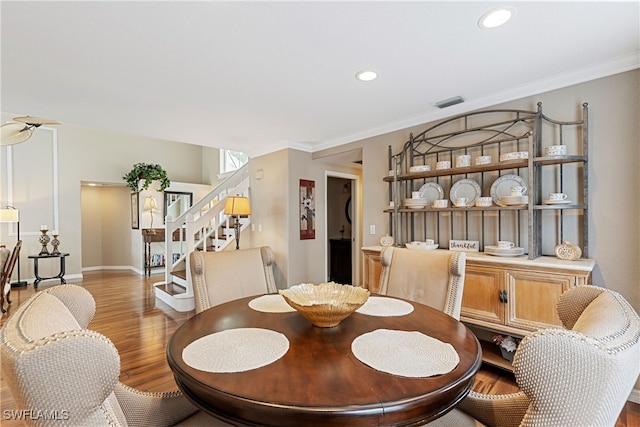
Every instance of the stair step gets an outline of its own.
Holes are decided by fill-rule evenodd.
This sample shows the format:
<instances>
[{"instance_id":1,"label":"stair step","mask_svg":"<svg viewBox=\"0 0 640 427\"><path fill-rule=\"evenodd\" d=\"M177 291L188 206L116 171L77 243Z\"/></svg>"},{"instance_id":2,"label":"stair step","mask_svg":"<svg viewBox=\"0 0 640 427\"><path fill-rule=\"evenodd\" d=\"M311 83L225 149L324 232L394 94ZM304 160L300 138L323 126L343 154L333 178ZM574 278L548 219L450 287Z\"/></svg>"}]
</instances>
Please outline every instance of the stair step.
<instances>
[{"instance_id":1,"label":"stair step","mask_svg":"<svg viewBox=\"0 0 640 427\"><path fill-rule=\"evenodd\" d=\"M172 283L157 285L156 288L170 295L177 295L181 294L186 293L186 288L178 284L172 282Z\"/></svg>"},{"instance_id":2,"label":"stair step","mask_svg":"<svg viewBox=\"0 0 640 427\"><path fill-rule=\"evenodd\" d=\"M180 278L184 280L186 280L187 276L186 270L184 269L180 270L175 270L171 272L172 275Z\"/></svg>"}]
</instances>

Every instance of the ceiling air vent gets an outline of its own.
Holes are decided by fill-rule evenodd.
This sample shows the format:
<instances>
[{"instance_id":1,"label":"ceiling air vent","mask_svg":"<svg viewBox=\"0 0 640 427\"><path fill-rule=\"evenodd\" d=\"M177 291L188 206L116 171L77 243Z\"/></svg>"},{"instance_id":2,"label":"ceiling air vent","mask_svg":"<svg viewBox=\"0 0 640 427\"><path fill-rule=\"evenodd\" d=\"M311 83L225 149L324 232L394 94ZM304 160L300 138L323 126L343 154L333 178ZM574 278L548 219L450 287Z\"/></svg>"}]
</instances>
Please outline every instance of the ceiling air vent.
<instances>
[{"instance_id":1,"label":"ceiling air vent","mask_svg":"<svg viewBox=\"0 0 640 427\"><path fill-rule=\"evenodd\" d=\"M437 102L433 104L436 107L441 109L455 105L463 102L466 100L461 96L458 96L451 98Z\"/></svg>"}]
</instances>

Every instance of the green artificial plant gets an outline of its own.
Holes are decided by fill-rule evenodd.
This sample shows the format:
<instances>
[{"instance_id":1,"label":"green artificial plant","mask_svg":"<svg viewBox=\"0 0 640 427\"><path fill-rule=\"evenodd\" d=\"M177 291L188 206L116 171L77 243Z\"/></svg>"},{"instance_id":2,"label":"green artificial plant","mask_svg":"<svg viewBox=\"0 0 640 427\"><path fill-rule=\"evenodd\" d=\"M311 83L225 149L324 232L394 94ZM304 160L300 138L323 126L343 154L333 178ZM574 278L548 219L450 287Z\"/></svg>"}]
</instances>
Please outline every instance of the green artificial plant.
<instances>
[{"instance_id":1,"label":"green artificial plant","mask_svg":"<svg viewBox=\"0 0 640 427\"><path fill-rule=\"evenodd\" d=\"M165 170L160 165L156 164L136 163L131 170L126 175L122 177L127 183L128 187L134 192L137 192L148 189L152 181L156 180L160 182L160 186L157 191L161 192L170 186L170 181ZM144 181L140 189L138 186L140 180L144 180Z\"/></svg>"}]
</instances>

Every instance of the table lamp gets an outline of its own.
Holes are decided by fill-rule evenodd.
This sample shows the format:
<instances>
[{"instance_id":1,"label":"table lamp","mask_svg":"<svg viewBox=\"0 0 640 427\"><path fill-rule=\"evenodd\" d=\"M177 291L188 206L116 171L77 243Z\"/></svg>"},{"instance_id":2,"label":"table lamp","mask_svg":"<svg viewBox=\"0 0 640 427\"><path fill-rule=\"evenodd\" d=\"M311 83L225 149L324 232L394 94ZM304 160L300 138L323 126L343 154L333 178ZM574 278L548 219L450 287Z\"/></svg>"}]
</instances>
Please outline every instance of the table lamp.
<instances>
[{"instance_id":1,"label":"table lamp","mask_svg":"<svg viewBox=\"0 0 640 427\"><path fill-rule=\"evenodd\" d=\"M17 223L17 241L20 241L20 219L19 210L12 206L6 206L0 209L0 223ZM20 272L20 261L19 257L20 255L18 252L17 269L17 281L11 284L12 287L27 287L27 281L21 281Z\"/></svg>"},{"instance_id":2,"label":"table lamp","mask_svg":"<svg viewBox=\"0 0 640 427\"><path fill-rule=\"evenodd\" d=\"M226 199L224 213L227 215L232 215L235 219L234 227L236 243L236 250L240 249L239 248L240 234L240 227L239 216L244 215L250 215L251 211L249 201L247 197L235 196L231 196Z\"/></svg>"},{"instance_id":3,"label":"table lamp","mask_svg":"<svg viewBox=\"0 0 640 427\"><path fill-rule=\"evenodd\" d=\"M143 211L149 211L150 213L150 229L149 233L152 234L154 233L153 228L153 211L156 210L157 203L155 197L151 196L147 196L149 197L146 197L143 205Z\"/></svg>"}]
</instances>

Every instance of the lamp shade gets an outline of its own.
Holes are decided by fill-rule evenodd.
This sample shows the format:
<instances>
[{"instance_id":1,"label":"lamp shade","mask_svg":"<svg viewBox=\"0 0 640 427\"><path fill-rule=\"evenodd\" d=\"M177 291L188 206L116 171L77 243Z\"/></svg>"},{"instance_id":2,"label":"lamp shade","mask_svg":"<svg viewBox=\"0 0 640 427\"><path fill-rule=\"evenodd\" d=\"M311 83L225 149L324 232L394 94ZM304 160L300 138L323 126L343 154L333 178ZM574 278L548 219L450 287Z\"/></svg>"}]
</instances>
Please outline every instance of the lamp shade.
<instances>
[{"instance_id":1,"label":"lamp shade","mask_svg":"<svg viewBox=\"0 0 640 427\"><path fill-rule=\"evenodd\" d=\"M19 210L18 210L14 208L3 208L1 209L0 210L0 222L5 223L14 223L19 221Z\"/></svg>"},{"instance_id":2,"label":"lamp shade","mask_svg":"<svg viewBox=\"0 0 640 427\"><path fill-rule=\"evenodd\" d=\"M149 197L146 197L143 206L143 211L152 211L156 209L157 203L155 197L151 196L147 196Z\"/></svg>"},{"instance_id":3,"label":"lamp shade","mask_svg":"<svg viewBox=\"0 0 640 427\"><path fill-rule=\"evenodd\" d=\"M224 212L227 215L247 215L251 214L249 199L246 197L235 196L231 196L226 199L225 207Z\"/></svg>"}]
</instances>

